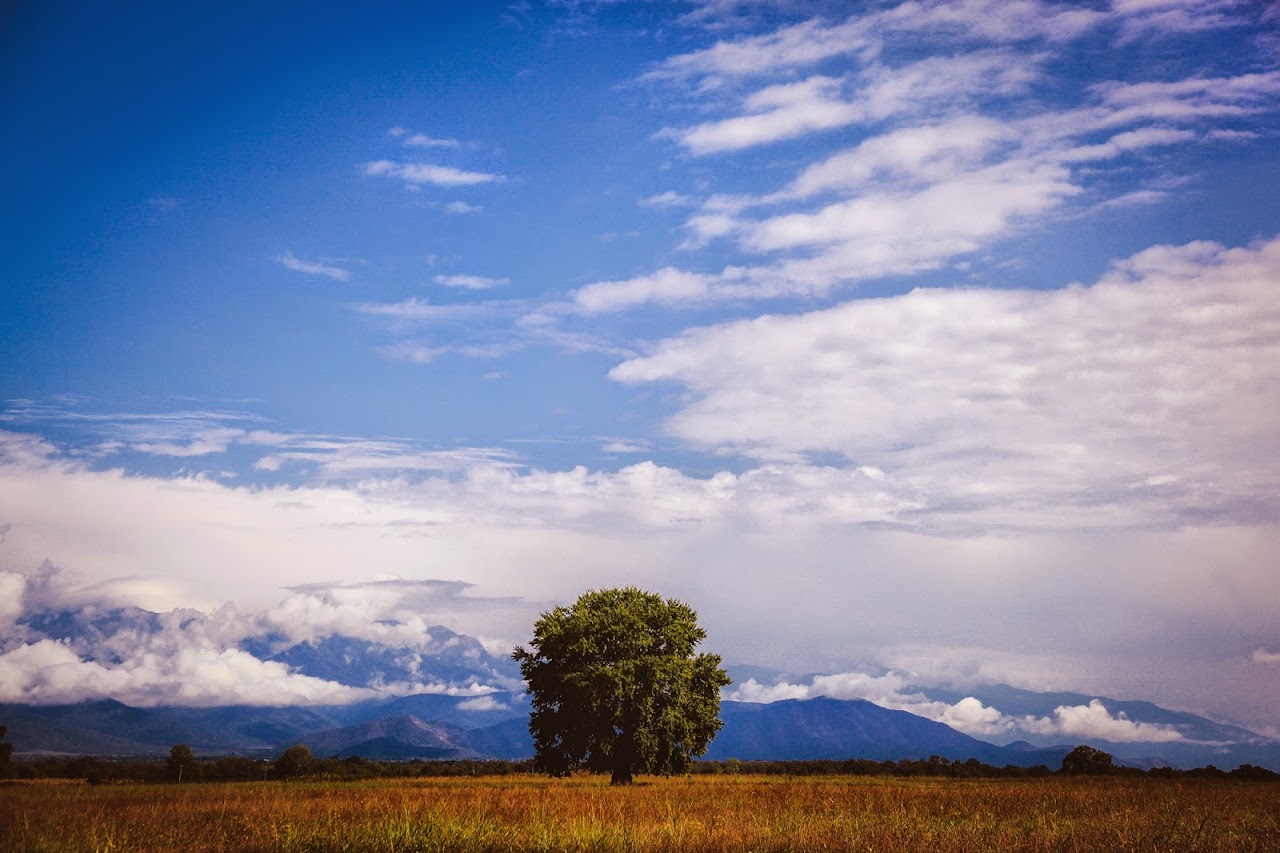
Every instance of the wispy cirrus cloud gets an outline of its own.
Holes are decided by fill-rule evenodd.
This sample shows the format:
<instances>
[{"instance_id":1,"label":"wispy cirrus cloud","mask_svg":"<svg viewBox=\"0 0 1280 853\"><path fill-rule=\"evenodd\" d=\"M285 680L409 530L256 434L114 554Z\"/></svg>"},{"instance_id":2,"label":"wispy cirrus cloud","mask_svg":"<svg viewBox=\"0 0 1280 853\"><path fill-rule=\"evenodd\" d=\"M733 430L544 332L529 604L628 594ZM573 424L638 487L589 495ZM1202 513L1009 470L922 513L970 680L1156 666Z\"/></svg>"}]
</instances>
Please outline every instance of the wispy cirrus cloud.
<instances>
[{"instance_id":1,"label":"wispy cirrus cloud","mask_svg":"<svg viewBox=\"0 0 1280 853\"><path fill-rule=\"evenodd\" d=\"M501 174L463 170L457 168L424 163L409 163L386 160L379 160L366 163L362 172L367 176L380 176L400 179L413 188L426 184L444 187L461 187L504 182L507 178Z\"/></svg>"},{"instance_id":2,"label":"wispy cirrus cloud","mask_svg":"<svg viewBox=\"0 0 1280 853\"><path fill-rule=\"evenodd\" d=\"M1024 90L1036 77L1039 57L994 50L949 57L933 57L896 69L874 64L846 78L815 75L797 83L776 84L752 93L742 101L742 114L681 129L667 127L658 135L674 138L694 155L702 155L739 150L863 122L879 121L904 113L917 114L935 104L944 103L953 111L961 99L980 93L985 96L1011 94Z\"/></svg>"},{"instance_id":3,"label":"wispy cirrus cloud","mask_svg":"<svg viewBox=\"0 0 1280 853\"><path fill-rule=\"evenodd\" d=\"M600 314L645 304L704 305L715 301L825 296L837 287L870 279L937 269L957 258L980 251L1080 199L1095 211L1122 204L1157 203L1169 197L1160 187L1175 176L1153 169L1148 185L1117 191L1108 178L1153 160L1156 151L1235 141L1237 131L1220 123L1278 110L1280 71L1145 83L1102 82L1086 88L1078 105L1013 117L998 111L954 110L939 119L911 111L900 124L809 164L776 191L757 195L709 195L685 221L685 249L696 250L726 240L757 263L737 263L714 272L671 267L627 279L592 282L574 292L575 305L586 314ZM703 126L712 130L739 126L714 123ZM893 88L901 98L911 85ZM974 83L975 93L990 88Z\"/></svg>"},{"instance_id":4,"label":"wispy cirrus cloud","mask_svg":"<svg viewBox=\"0 0 1280 853\"><path fill-rule=\"evenodd\" d=\"M510 284L510 279L505 277L492 277L463 274L453 274L449 275L437 275L434 280L438 284L448 287L472 290L483 290Z\"/></svg>"},{"instance_id":5,"label":"wispy cirrus cloud","mask_svg":"<svg viewBox=\"0 0 1280 853\"><path fill-rule=\"evenodd\" d=\"M298 259L291 251L278 256L273 260L288 269L310 275L326 277L340 281L348 281L352 277L349 270L329 264Z\"/></svg>"},{"instance_id":6,"label":"wispy cirrus cloud","mask_svg":"<svg viewBox=\"0 0 1280 853\"><path fill-rule=\"evenodd\" d=\"M388 135L399 140L401 144L408 147L425 148L438 148L453 149L461 147L461 142L457 139L433 137L425 134L412 132L402 127L393 127L388 131Z\"/></svg>"}]
</instances>

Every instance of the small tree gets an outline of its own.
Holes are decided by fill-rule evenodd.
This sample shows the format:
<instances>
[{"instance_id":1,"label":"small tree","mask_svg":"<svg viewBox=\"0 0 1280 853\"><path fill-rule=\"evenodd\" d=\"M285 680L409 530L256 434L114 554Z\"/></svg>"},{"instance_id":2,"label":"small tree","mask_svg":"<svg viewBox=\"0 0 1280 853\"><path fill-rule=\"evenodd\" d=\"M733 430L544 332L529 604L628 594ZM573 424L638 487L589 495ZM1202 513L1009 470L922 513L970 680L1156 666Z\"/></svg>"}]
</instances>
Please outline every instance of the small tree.
<instances>
[{"instance_id":1,"label":"small tree","mask_svg":"<svg viewBox=\"0 0 1280 853\"><path fill-rule=\"evenodd\" d=\"M611 773L613 784L631 783L634 773L669 773L686 771L693 756L702 755L719 728L719 688L731 683L717 655L693 652L707 633L697 625L697 614L686 604L632 587L585 592L572 607L558 607L540 616L528 651L520 646L513 651L532 698L530 729L536 752L534 767L553 776L566 776L578 768Z\"/></svg>"},{"instance_id":2,"label":"small tree","mask_svg":"<svg viewBox=\"0 0 1280 853\"><path fill-rule=\"evenodd\" d=\"M1105 752L1086 745L1076 747L1064 757L1061 769L1063 773L1074 775L1104 775L1113 773L1115 768L1112 755Z\"/></svg>"},{"instance_id":3,"label":"small tree","mask_svg":"<svg viewBox=\"0 0 1280 853\"><path fill-rule=\"evenodd\" d=\"M315 766L315 760L307 746L299 744L287 748L276 761L274 765L275 774L280 778L285 779L305 774Z\"/></svg>"},{"instance_id":4,"label":"small tree","mask_svg":"<svg viewBox=\"0 0 1280 853\"><path fill-rule=\"evenodd\" d=\"M172 747L166 762L166 775L175 781L180 782L185 778L189 780L193 779L198 766L195 756L187 744L179 744Z\"/></svg>"}]
</instances>

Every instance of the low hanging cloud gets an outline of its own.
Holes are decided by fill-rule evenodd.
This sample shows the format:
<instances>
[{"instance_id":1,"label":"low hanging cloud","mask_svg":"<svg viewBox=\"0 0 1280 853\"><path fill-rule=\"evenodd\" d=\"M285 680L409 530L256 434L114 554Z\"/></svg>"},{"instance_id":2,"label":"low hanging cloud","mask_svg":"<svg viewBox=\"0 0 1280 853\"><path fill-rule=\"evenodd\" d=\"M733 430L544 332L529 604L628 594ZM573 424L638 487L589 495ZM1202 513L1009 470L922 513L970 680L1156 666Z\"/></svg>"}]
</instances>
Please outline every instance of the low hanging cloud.
<instances>
[{"instance_id":1,"label":"low hanging cloud","mask_svg":"<svg viewBox=\"0 0 1280 853\"><path fill-rule=\"evenodd\" d=\"M1184 740L1183 736L1173 726L1136 722L1128 719L1123 711L1113 716L1098 698L1085 705L1057 707L1051 718L1022 718L1017 725L1024 730L1043 735L1061 735L1118 742L1166 742Z\"/></svg>"},{"instance_id":2,"label":"low hanging cloud","mask_svg":"<svg viewBox=\"0 0 1280 853\"><path fill-rule=\"evenodd\" d=\"M187 648L169 658L145 653L110 666L83 659L67 646L49 639L20 645L0 656L0 681L3 701L39 704L57 704L77 702L87 698L109 697L137 707L162 704L195 705L249 704L253 705L340 704L376 697L376 691L354 688L291 672L284 664L260 660L241 650L204 647Z\"/></svg>"},{"instance_id":3,"label":"low hanging cloud","mask_svg":"<svg viewBox=\"0 0 1280 853\"><path fill-rule=\"evenodd\" d=\"M915 676L892 672L882 675L848 672L829 675L816 675L807 683L777 682L769 686L750 679L725 691L724 699L743 702L771 702L788 699L809 699L821 696L839 699L862 699L886 708L905 711L946 725L976 737L1004 740L1030 735L1045 737L1066 737L1117 742L1168 742L1185 740L1184 736L1172 725L1131 721L1124 712L1112 714L1099 699L1094 699L1084 706L1058 706L1050 716L1010 716L970 695L952 703L934 700L910 685L916 682Z\"/></svg>"},{"instance_id":4,"label":"low hanging cloud","mask_svg":"<svg viewBox=\"0 0 1280 853\"><path fill-rule=\"evenodd\" d=\"M133 705L283 705L342 704L360 700L422 692L477 697L519 686L517 680L495 669L494 660L504 660L510 646L499 642L490 650L439 626L431 617L450 619L484 611L496 619L504 608L524 608L519 601L469 599L463 583L391 579L299 587L276 606L259 613L245 612L228 603L211 610L181 609L150 611L120 602L120 591L80 583L72 576L47 563L34 574L0 573L0 589L9 605L0 611L0 701L51 704L76 702L88 698L111 698ZM301 643L314 643L334 637L367 643L377 651L379 662L409 676L397 681L352 685L303 674L286 664L248 651L247 646L278 652ZM476 675L460 683L430 676L437 659L469 667Z\"/></svg>"}]
</instances>

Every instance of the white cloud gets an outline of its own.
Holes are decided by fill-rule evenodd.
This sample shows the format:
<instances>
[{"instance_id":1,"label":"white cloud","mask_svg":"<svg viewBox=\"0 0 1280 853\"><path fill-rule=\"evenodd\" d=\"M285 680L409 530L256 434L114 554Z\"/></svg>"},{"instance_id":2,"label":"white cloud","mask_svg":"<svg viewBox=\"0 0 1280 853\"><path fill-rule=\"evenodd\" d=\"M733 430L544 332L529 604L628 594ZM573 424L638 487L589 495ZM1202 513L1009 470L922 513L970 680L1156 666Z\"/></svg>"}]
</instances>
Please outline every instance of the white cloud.
<instances>
[{"instance_id":1,"label":"white cloud","mask_svg":"<svg viewBox=\"0 0 1280 853\"><path fill-rule=\"evenodd\" d=\"M446 351L446 348L434 347L411 341L399 341L399 342L378 348L378 352L390 359L397 361L404 361L416 364L427 364ZM272 457L277 460L280 457Z\"/></svg>"},{"instance_id":2,"label":"white cloud","mask_svg":"<svg viewBox=\"0 0 1280 853\"><path fill-rule=\"evenodd\" d=\"M163 657L146 648L114 666L83 659L67 646L48 639L19 645L0 656L0 696L4 701L42 704L73 703L88 697L109 697L135 706L226 704L276 705L344 703L377 696L373 691L354 688L291 672L284 664L260 660L242 650L196 646Z\"/></svg>"},{"instance_id":3,"label":"white cloud","mask_svg":"<svg viewBox=\"0 0 1280 853\"><path fill-rule=\"evenodd\" d=\"M486 603L474 607L402 602L381 614L408 625L414 613L499 645L526 640L535 613L593 586L634 583L691 601L711 634L707 647L732 659L783 667L848 666L849 648L865 658L947 679L969 671L997 681L1049 689L1125 690L1186 708L1263 721L1272 719L1279 667L1261 667L1248 679L1228 667L1274 638L1273 602L1280 591L1270 556L1280 544L1275 526L1132 530L1124 537L1068 532L933 539L904 531L955 512L894 471L789 462L758 465L696 477L648 461L609 471L530 469L490 451L452 452L261 431L252 440L315 474L312 485L246 486L189 476L169 478L98 470L15 437L0 443L0 517L13 523L3 548L7 566L36 566L48 554L97 582L106 581L113 597L149 596L151 610L234 600L243 613L271 611L299 637L311 624L357 629L367 612L340 613L349 600L384 601L357 588L368 575L466 580ZM487 595L526 596L528 605L497 607ZM299 598L282 608L273 589L293 586ZM1057 523L1053 513L1029 516L1040 529ZM915 653L901 647L905 638L930 647ZM957 644L977 646L958 657Z\"/></svg>"},{"instance_id":4,"label":"white cloud","mask_svg":"<svg viewBox=\"0 0 1280 853\"><path fill-rule=\"evenodd\" d=\"M713 276L689 273L668 266L652 274L622 281L595 282L579 289L574 295L575 304L586 313L592 314L616 311L648 302L664 303L693 301L708 295L711 282L717 280Z\"/></svg>"},{"instance_id":5,"label":"white cloud","mask_svg":"<svg viewBox=\"0 0 1280 853\"><path fill-rule=\"evenodd\" d=\"M949 703L934 700L908 686L919 681L906 673L892 672L879 676L856 672L846 672L829 675L815 675L808 684L780 681L767 686L751 679L726 691L724 699L746 702L772 702L787 699L809 699L820 696L842 699L864 699L882 707L909 712L946 725L976 737L1006 739L1027 735L1106 740L1116 742L1165 742L1183 740L1183 735L1173 726L1132 721L1122 712L1113 716L1098 698L1080 706L1059 706L1049 717L1011 716L971 696Z\"/></svg>"},{"instance_id":6,"label":"white cloud","mask_svg":"<svg viewBox=\"0 0 1280 853\"><path fill-rule=\"evenodd\" d=\"M1250 658L1252 662L1256 663L1273 665L1280 664L1280 652L1273 652L1263 648L1258 648L1253 651Z\"/></svg>"},{"instance_id":7,"label":"white cloud","mask_svg":"<svg viewBox=\"0 0 1280 853\"><path fill-rule=\"evenodd\" d=\"M245 431L237 428L218 428L199 431L186 442L169 441L149 442L139 442L131 445L133 450L158 455L177 457L195 457L225 452L232 442L245 435Z\"/></svg>"},{"instance_id":8,"label":"white cloud","mask_svg":"<svg viewBox=\"0 0 1280 853\"><path fill-rule=\"evenodd\" d=\"M856 121L861 115L860 108L842 98L843 81L829 77L815 76L801 82L771 86L750 96L743 105L748 114L712 122L681 130L667 129L662 134L675 137L694 154L705 154L735 150L794 137L814 131L841 127Z\"/></svg>"},{"instance_id":9,"label":"white cloud","mask_svg":"<svg viewBox=\"0 0 1280 853\"><path fill-rule=\"evenodd\" d=\"M654 207L673 207L690 206L694 204L694 200L688 196L676 192L672 190L668 190L640 200L643 205Z\"/></svg>"},{"instance_id":10,"label":"white cloud","mask_svg":"<svg viewBox=\"0 0 1280 853\"><path fill-rule=\"evenodd\" d=\"M835 308L792 317L767 317L695 330L660 344L651 355L619 364L610 376L628 384L675 380L689 390L682 409L667 422L669 433L698 446L769 457L828 451L881 469L906 494L925 501L938 515L981 525L984 517L1012 526L1167 524L1275 518L1280 509L1271 483L1280 477L1271 450L1280 440L1280 414L1258 403L1280 396L1280 348L1272 332L1280 323L1280 238L1250 249L1228 249L1209 243L1153 248L1115 266L1097 285L1052 291L918 290L904 296L849 302Z\"/></svg>"},{"instance_id":11,"label":"white cloud","mask_svg":"<svg viewBox=\"0 0 1280 853\"><path fill-rule=\"evenodd\" d=\"M1112 0L1112 9L1121 22L1123 40L1130 41L1144 35L1156 36L1252 25L1251 4L1246 0Z\"/></svg>"},{"instance_id":12,"label":"white cloud","mask_svg":"<svg viewBox=\"0 0 1280 853\"><path fill-rule=\"evenodd\" d=\"M484 276L454 274L456 275L437 275L434 279L436 283L449 287L474 290L491 288L510 284L510 279Z\"/></svg>"},{"instance_id":13,"label":"white cloud","mask_svg":"<svg viewBox=\"0 0 1280 853\"><path fill-rule=\"evenodd\" d=\"M873 65L852 80L816 75L799 82L771 85L748 96L741 105L745 114L709 122L685 129L665 129L661 135L674 137L694 154L709 154L737 150L866 121L876 121L900 114L919 112L934 103L945 103L953 111L960 100L972 95L1010 94L1021 90L1036 77L1039 58L999 51L983 51L954 57L932 57L897 69Z\"/></svg>"},{"instance_id":14,"label":"white cloud","mask_svg":"<svg viewBox=\"0 0 1280 853\"><path fill-rule=\"evenodd\" d=\"M310 584L294 589L283 601L261 613L244 613L229 604L205 611L186 609L144 611L119 601L130 597L117 585L85 584L48 565L32 576L20 576L15 600L25 615L39 613L56 616L52 624L62 633L52 638L27 625L8 624L0 640L0 701L62 703L107 696L133 705L312 704L340 703L422 691L474 697L519 685L494 669L483 651L438 625L433 617L477 623L477 616L486 615L485 625L498 626L515 611L524 622L528 607L515 600L471 598L464 583L436 581L406 581L396 578L334 584ZM285 664L256 657L240 648L247 641L270 642L277 651L301 642L314 642L333 635L367 641L397 656L414 680L356 688L293 672ZM440 681L431 676L435 656L467 664L475 674L462 683Z\"/></svg>"},{"instance_id":15,"label":"white cloud","mask_svg":"<svg viewBox=\"0 0 1280 853\"><path fill-rule=\"evenodd\" d=\"M1086 705L1056 707L1052 717L1038 718L1026 717L1019 721L1019 726L1027 731L1043 735L1061 735L1087 739L1097 739L1115 742L1167 742L1184 740L1183 736L1173 726L1130 721L1123 712L1113 716L1100 700L1094 699Z\"/></svg>"},{"instance_id":16,"label":"white cloud","mask_svg":"<svg viewBox=\"0 0 1280 853\"><path fill-rule=\"evenodd\" d=\"M400 140L401 144L410 147L443 148L458 148L461 144L458 140L449 138L437 138L419 133L413 133L402 127L393 127L388 131L388 135Z\"/></svg>"},{"instance_id":17,"label":"white cloud","mask_svg":"<svg viewBox=\"0 0 1280 853\"><path fill-rule=\"evenodd\" d=\"M413 186L425 184L449 187L478 185L506 181L505 177L499 174L469 171L439 165L419 163L406 163L384 160L365 163L364 174L370 176L382 176L398 178Z\"/></svg>"},{"instance_id":18,"label":"white cloud","mask_svg":"<svg viewBox=\"0 0 1280 853\"><path fill-rule=\"evenodd\" d=\"M341 281L348 281L352 274L345 269L327 264L305 261L296 257L289 251L275 258L276 262L289 269L306 274L326 277Z\"/></svg>"},{"instance_id":19,"label":"white cloud","mask_svg":"<svg viewBox=\"0 0 1280 853\"><path fill-rule=\"evenodd\" d=\"M897 4L831 24L815 19L781 28L771 33L721 41L708 48L671 57L640 79L648 81L676 81L700 79L703 90L724 86L731 82L805 68L833 58L853 56L869 61L880 54L885 36L898 33L928 33L935 37L979 40L999 44L1041 37L1053 42L1074 39L1108 19L1105 13L1071 4L1046 3L1039 0L932 0Z\"/></svg>"},{"instance_id":20,"label":"white cloud","mask_svg":"<svg viewBox=\"0 0 1280 853\"><path fill-rule=\"evenodd\" d=\"M510 307L511 303L500 303L496 302L437 304L413 296L401 302L395 303L363 303L354 307L360 313L397 322L420 324L478 318L491 315L495 312Z\"/></svg>"}]
</instances>

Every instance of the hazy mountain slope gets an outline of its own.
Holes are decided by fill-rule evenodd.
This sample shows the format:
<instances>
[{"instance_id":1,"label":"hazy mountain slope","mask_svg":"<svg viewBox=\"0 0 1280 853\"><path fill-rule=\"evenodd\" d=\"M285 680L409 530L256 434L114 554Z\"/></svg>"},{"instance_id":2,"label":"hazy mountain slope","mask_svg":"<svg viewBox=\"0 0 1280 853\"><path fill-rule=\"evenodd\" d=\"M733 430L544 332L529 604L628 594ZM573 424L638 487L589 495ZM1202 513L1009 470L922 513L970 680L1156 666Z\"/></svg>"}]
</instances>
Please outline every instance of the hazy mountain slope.
<instances>
[{"instance_id":1,"label":"hazy mountain slope","mask_svg":"<svg viewBox=\"0 0 1280 853\"><path fill-rule=\"evenodd\" d=\"M831 759L864 758L879 760L928 757L935 754L954 760L973 758L995 765L1014 764L1028 766L1061 760L1062 751L1047 752L1008 750L976 739L943 725L906 712L885 709L864 700L839 700L822 697L805 700L787 700L768 704L722 703L723 728L708 750L707 759L780 760L822 758Z\"/></svg>"}]
</instances>

